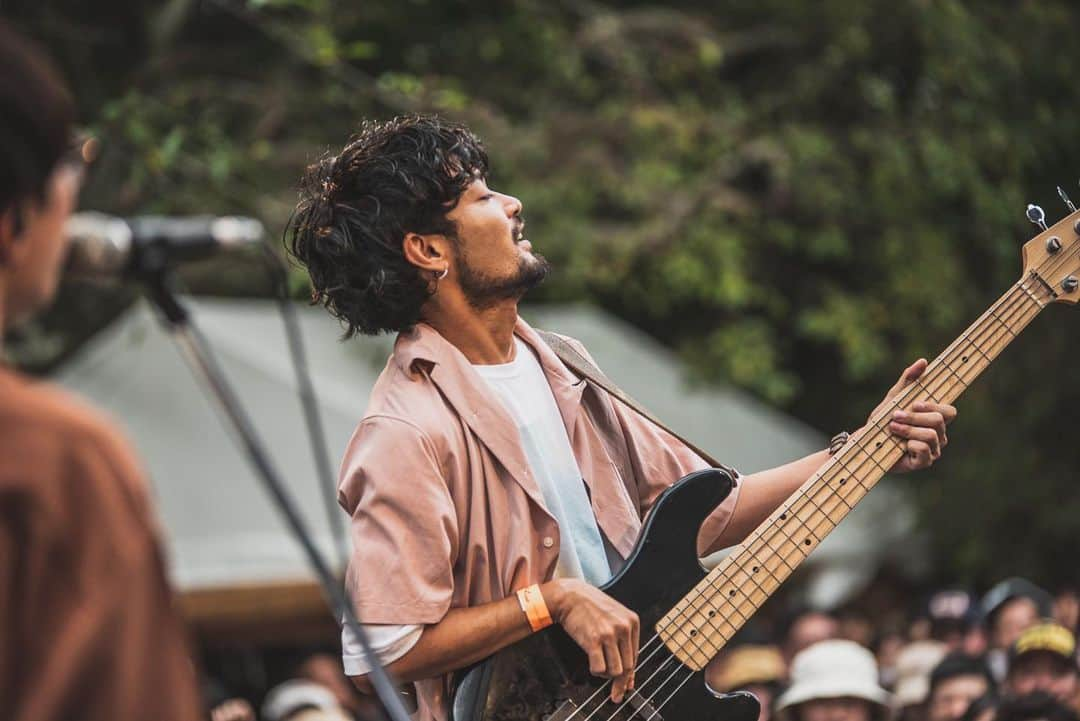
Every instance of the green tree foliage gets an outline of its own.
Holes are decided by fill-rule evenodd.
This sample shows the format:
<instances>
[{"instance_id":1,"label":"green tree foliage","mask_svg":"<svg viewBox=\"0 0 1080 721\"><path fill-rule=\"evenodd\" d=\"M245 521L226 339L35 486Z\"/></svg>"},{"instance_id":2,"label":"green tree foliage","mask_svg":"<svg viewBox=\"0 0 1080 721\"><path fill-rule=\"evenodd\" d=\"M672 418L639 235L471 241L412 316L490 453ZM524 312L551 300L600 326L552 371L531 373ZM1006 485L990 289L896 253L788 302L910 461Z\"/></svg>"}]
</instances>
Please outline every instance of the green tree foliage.
<instances>
[{"instance_id":1,"label":"green tree foliage","mask_svg":"<svg viewBox=\"0 0 1080 721\"><path fill-rule=\"evenodd\" d=\"M328 0L174 0L104 10L99 2L17 6L7 14L54 49L76 87L84 118L104 137L106 151L85 204L117 212L251 212L278 230L288 215L299 170L322 151L340 145L360 118L431 110L466 120L487 139L494 161L493 184L523 198L532 241L559 269L538 299L592 299L679 350L699 382L732 382L828 431L858 425L908 360L937 353L1019 276L1019 246L1033 231L1022 215L1027 201L1040 202L1058 218L1055 183L1074 189L1080 170L1076 9L1067 0L1000 1L726 0L722 2L608 3L574 0L335 2ZM1060 582L1075 582L1078 447L1067 441L1080 384L1070 367L1080 350L1075 316L1052 307L964 399L947 458L913 484L943 577L983 583L1009 572ZM216 292L258 292L249 267L213 271Z\"/></svg>"}]
</instances>

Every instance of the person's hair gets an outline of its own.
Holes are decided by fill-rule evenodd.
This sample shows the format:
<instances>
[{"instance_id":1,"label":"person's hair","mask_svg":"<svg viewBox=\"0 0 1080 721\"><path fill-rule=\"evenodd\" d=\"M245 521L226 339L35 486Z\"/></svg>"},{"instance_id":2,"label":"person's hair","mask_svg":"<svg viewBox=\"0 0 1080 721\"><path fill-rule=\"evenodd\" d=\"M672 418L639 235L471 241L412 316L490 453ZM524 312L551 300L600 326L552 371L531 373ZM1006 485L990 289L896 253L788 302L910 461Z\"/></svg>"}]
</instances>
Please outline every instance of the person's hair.
<instances>
[{"instance_id":1,"label":"person's hair","mask_svg":"<svg viewBox=\"0 0 1080 721\"><path fill-rule=\"evenodd\" d=\"M455 224L446 217L470 183L488 173L488 158L482 143L465 126L432 116L411 115L384 122L366 122L337 155L328 155L309 167L302 181L300 200L286 232L288 252L308 270L313 290L312 301L323 305L346 326L345 336L407 330L419 321L421 307L433 292L432 282L405 258L402 243L407 232L456 236Z\"/></svg>"},{"instance_id":2,"label":"person's hair","mask_svg":"<svg viewBox=\"0 0 1080 721\"><path fill-rule=\"evenodd\" d=\"M1026 695L1005 698L998 707L995 716L995 721L1079 721L1076 712L1049 694L1041 691L1037 691Z\"/></svg>"},{"instance_id":3,"label":"person's hair","mask_svg":"<svg viewBox=\"0 0 1080 721\"><path fill-rule=\"evenodd\" d=\"M15 207L17 228L21 223L19 208L28 201L43 201L49 176L69 147L74 117L74 104L64 82L47 56L34 44L19 35L8 25L0 19L0 213Z\"/></svg>"},{"instance_id":4,"label":"person's hair","mask_svg":"<svg viewBox=\"0 0 1080 721\"><path fill-rule=\"evenodd\" d=\"M803 620L812 616L828 618L835 622L840 622L837 614L831 611L800 605L789 609L779 618L776 628L776 632L779 638L783 639L783 643L787 643L790 635L796 626Z\"/></svg>"},{"instance_id":5,"label":"person's hair","mask_svg":"<svg viewBox=\"0 0 1080 721\"><path fill-rule=\"evenodd\" d=\"M996 711L1001 701L995 692L990 691L971 702L959 721L977 721L987 711L991 710Z\"/></svg>"},{"instance_id":6,"label":"person's hair","mask_svg":"<svg viewBox=\"0 0 1080 721\"><path fill-rule=\"evenodd\" d=\"M981 676L986 679L988 686L988 692L992 692L997 688L994 679L986 663L981 659L969 656L963 653L952 653L944 658L931 672L929 678L929 686L927 698L931 699L940 684L950 679L961 676Z\"/></svg>"}]
</instances>

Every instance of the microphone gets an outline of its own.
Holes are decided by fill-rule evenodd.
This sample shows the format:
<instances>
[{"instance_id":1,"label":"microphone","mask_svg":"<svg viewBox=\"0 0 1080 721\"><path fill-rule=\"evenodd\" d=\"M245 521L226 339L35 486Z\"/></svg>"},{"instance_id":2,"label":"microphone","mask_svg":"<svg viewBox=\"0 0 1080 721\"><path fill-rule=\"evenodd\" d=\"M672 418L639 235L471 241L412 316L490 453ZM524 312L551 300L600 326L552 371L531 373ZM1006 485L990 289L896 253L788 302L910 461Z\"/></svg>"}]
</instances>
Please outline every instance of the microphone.
<instances>
[{"instance_id":1,"label":"microphone","mask_svg":"<svg viewBox=\"0 0 1080 721\"><path fill-rule=\"evenodd\" d=\"M264 232L261 222L252 218L237 216L192 216L188 217L140 216L126 219L95 212L80 212L72 215L64 228L69 244L66 272L80 276L135 276L160 269L173 263L200 259L215 255L218 251L261 242Z\"/></svg>"}]
</instances>

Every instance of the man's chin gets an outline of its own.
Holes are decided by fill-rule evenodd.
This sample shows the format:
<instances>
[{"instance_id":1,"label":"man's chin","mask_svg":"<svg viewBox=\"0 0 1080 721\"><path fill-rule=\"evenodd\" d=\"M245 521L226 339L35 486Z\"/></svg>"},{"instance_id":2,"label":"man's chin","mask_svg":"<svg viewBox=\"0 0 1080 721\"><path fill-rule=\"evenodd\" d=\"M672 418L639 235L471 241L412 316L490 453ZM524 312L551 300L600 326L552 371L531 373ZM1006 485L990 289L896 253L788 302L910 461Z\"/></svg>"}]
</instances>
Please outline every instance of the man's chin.
<instances>
[{"instance_id":1,"label":"man's chin","mask_svg":"<svg viewBox=\"0 0 1080 721\"><path fill-rule=\"evenodd\" d=\"M523 250L519 258L517 276L499 282L463 275L459 280L468 302L476 309L486 309L501 302L511 300L518 301L530 290L544 281L549 273L551 266L544 256Z\"/></svg>"}]
</instances>

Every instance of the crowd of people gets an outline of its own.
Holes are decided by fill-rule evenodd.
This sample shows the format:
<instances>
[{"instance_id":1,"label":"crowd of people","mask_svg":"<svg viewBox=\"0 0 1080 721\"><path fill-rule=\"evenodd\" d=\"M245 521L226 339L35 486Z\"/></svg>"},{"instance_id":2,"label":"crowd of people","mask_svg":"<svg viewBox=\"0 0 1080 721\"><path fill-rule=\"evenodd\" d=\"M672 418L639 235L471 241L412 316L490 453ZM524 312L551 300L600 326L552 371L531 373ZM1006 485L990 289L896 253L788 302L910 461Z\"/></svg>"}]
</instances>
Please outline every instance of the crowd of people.
<instances>
[{"instance_id":1,"label":"crowd of people","mask_svg":"<svg viewBox=\"0 0 1080 721\"><path fill-rule=\"evenodd\" d=\"M932 594L922 609L901 628L874 628L874 623L847 623L825 611L808 609L792 614L772 638L748 638L725 649L707 670L707 682L715 692L750 691L761 701L760 721L1077 721L1080 710L1080 668L1077 655L1078 598L1071 590L1054 596L1025 579L1013 578L1001 582L979 599L965 590L945 589Z\"/></svg>"},{"instance_id":2,"label":"crowd of people","mask_svg":"<svg viewBox=\"0 0 1080 721\"><path fill-rule=\"evenodd\" d=\"M1025 579L1011 578L997 585L980 598L964 590L945 589L934 592L902 626L806 608L789 613L771 633L756 622L719 654L706 673L706 682L716 692L749 691L762 703L758 721L1080 721L1080 666L1075 635L1080 621L1080 599L1073 591L1053 595ZM210 721L338 721L373 718L372 699L359 695L343 673L338 655L318 652L302 659L289 679L272 687L263 697L249 699L228 695L212 684L203 685Z\"/></svg>"},{"instance_id":3,"label":"crowd of people","mask_svg":"<svg viewBox=\"0 0 1080 721\"><path fill-rule=\"evenodd\" d=\"M209 675L203 679L202 690L208 721L351 721L377 718L373 699L360 694L344 674L340 654L331 652L313 652L300 657L286 677L258 694L237 693L224 681Z\"/></svg>"}]
</instances>

